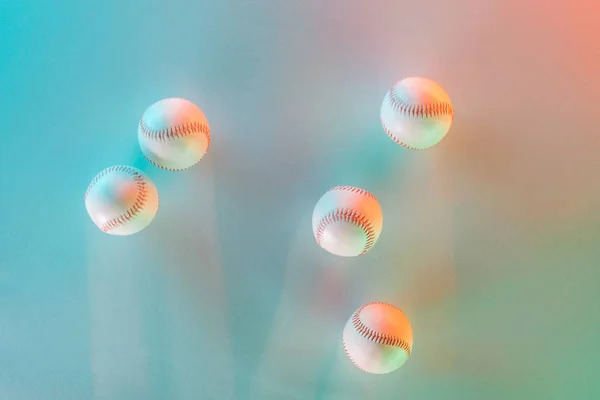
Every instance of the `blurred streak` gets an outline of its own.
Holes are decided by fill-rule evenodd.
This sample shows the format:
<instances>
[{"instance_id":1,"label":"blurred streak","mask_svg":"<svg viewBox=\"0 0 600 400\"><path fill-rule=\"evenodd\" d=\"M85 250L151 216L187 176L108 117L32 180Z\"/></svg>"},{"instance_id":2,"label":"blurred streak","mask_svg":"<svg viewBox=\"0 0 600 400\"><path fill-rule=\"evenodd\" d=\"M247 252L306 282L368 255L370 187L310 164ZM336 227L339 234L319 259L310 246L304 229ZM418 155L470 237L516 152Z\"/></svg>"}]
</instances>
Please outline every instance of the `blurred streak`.
<instances>
[{"instance_id":1,"label":"blurred streak","mask_svg":"<svg viewBox=\"0 0 600 400\"><path fill-rule=\"evenodd\" d=\"M454 364L455 360L447 355L440 355L443 359L425 359L420 356L421 352L427 352L430 344L442 341L450 343L447 333L452 331L456 323L456 310L453 304L458 284L453 249L455 244L453 206L448 200L453 188L449 174L441 166L439 161L440 145L429 150L416 152L398 148L399 153L403 153L404 168L398 168L391 171L386 190L380 196L384 217L384 225L381 237L370 253L353 263L352 273L353 292L357 300L354 308L370 301L384 301L395 305L404 311L410 319L415 337L414 351L410 361L398 371L390 375L397 376L395 380L389 379L375 386L372 398L379 398L400 388L399 379L404 389L411 390L411 376L423 370L433 370L436 363ZM331 393L336 393L352 383L362 382L366 385L370 378L363 373L356 376L338 371L331 384ZM398 146L390 142L390 147Z\"/></svg>"},{"instance_id":2,"label":"blurred streak","mask_svg":"<svg viewBox=\"0 0 600 400\"><path fill-rule=\"evenodd\" d=\"M229 296L229 315L231 326L231 340L234 357L239 360L232 368L236 379L234 397L246 398L269 331L281 294L285 272L281 267L287 258L293 232L289 227L289 221L298 217L295 194L302 193L302 187L287 180L285 174L288 170L284 163L293 157L284 158L282 163L273 161L269 166L264 157L260 161L249 164L249 169L231 171L231 154L224 149L219 154L219 164L217 191L218 234L228 238L227 247L221 258ZM274 185L275 181L282 184Z\"/></svg>"},{"instance_id":3,"label":"blurred streak","mask_svg":"<svg viewBox=\"0 0 600 400\"><path fill-rule=\"evenodd\" d=\"M297 393L299 399L319 398L323 383L331 372L335 356L341 344L341 327L346 321L346 300L348 289L343 259L330 255L318 247L312 234L311 219L305 210L290 249L281 297L268 338L264 354L261 358L253 384L251 399L265 399L288 398L290 392ZM304 311L300 313L296 312L299 308Z\"/></svg>"},{"instance_id":4,"label":"blurred streak","mask_svg":"<svg viewBox=\"0 0 600 400\"><path fill-rule=\"evenodd\" d=\"M220 246L215 227L214 192L212 162L208 154L198 165L189 170L177 173L161 171L150 165L146 172L153 178L157 176L161 206L153 223L145 230L137 235L119 238L93 232L95 239L89 241L101 247L89 249L89 277L92 308L92 368L96 379L95 392L98 398L126 398L128 393L148 393L149 398L189 398L200 394L213 398L229 399L232 395L231 352L228 331L226 297L219 261ZM180 212L191 208L199 211L190 214ZM120 266L118 270L110 267L126 262L126 267ZM122 367L129 371L120 373ZM205 376L201 381L196 376ZM169 190L162 190L167 185Z\"/></svg>"},{"instance_id":5,"label":"blurred streak","mask_svg":"<svg viewBox=\"0 0 600 400\"><path fill-rule=\"evenodd\" d=\"M140 256L141 250L136 250L143 242L143 232L135 236L121 238L104 234L86 221L88 228L88 249L87 254L88 288L90 308L90 359L93 378L94 399L121 398L134 398L142 395L150 399L153 391L149 374L148 355L150 350L144 340L144 324L143 305L140 301L142 286L139 275L143 272L144 258Z\"/></svg>"},{"instance_id":6,"label":"blurred streak","mask_svg":"<svg viewBox=\"0 0 600 400\"><path fill-rule=\"evenodd\" d=\"M352 117L337 118L331 115L321 129L332 132L312 145L313 161L305 165L305 173L312 178L311 187L321 190L298 191L298 187L290 188L294 198L287 207L302 207L302 211L292 215L302 215L302 222L291 247L281 298L267 344L267 348L260 362L253 385L253 398L275 398L280 394L277 382L288 390L296 386L301 393L302 387L313 388L310 392L319 398L327 391L331 374L339 367L342 329L350 315L358 306L356 301L348 298L349 292L355 289L350 283L352 260L335 257L320 249L314 240L310 219L314 205L322 193L330 187L339 184L355 185L378 193L376 189L385 184L388 177L402 165L401 149L388 138L377 123L363 126L355 122L370 119L362 116L365 111L359 104L353 104L350 110L343 99L340 108L330 108L334 114L340 110ZM355 368L342 351L346 367ZM332 87L328 84L320 87L318 93L328 93L324 88ZM346 88L339 87L325 95L330 95ZM365 112L378 114L378 108L369 109ZM301 314L293 313L297 308L307 310ZM296 150L288 152L284 153L292 156L299 154ZM311 343L312 350L304 347L304 343ZM371 390L368 385L364 388L366 396ZM294 362L283 362L290 359Z\"/></svg>"},{"instance_id":7,"label":"blurred streak","mask_svg":"<svg viewBox=\"0 0 600 400\"><path fill-rule=\"evenodd\" d=\"M229 330L227 294L220 259L222 249L216 226L214 174L212 154L208 153L198 164L188 170L169 173L169 189L162 192L162 205L146 241L145 246L159 262L160 270L156 272L164 281L163 293L166 312L158 329L164 330L164 342L157 344L156 349L166 348L163 361L170 368L163 372L169 383L171 398L190 398L201 395L210 398L230 399L233 394L232 356ZM202 381L196 378L203 375Z\"/></svg>"},{"instance_id":8,"label":"blurred streak","mask_svg":"<svg viewBox=\"0 0 600 400\"><path fill-rule=\"evenodd\" d=\"M268 349L261 361L254 386L255 398L270 398L269 386L279 381L288 388L292 385L313 387L316 398L333 396L343 391L343 383L352 380L353 394L378 398L388 389L372 386L368 376L351 364L341 349L341 333L346 320L357 307L368 301L389 301L399 306L416 319L417 339L422 323L437 328L452 323L452 306L440 317L435 311L443 302L452 297L456 288L456 275L451 254L452 240L452 206L446 201L450 187L447 176L427 154L423 152L418 154L406 153L408 162L417 163L406 170L417 171L417 177L402 177L404 169L383 170L376 168L368 169L362 177L365 182L378 182L382 175L394 175L393 180L404 179L408 182L399 186L404 194L400 197L393 193L380 199L384 208L384 225L383 241L397 241L406 230L408 235L402 246L378 245L367 255L353 259L345 259L332 256L317 247L312 234L308 212L298 230L296 242L292 249L282 297L268 343ZM424 233L410 224L399 236L384 226L406 226L406 220L394 222L398 215L397 200L390 205L389 198L422 201L399 208L413 209L414 226L425 228ZM399 254L383 254L376 250L381 247L398 249ZM389 147L395 151L404 152L390 141ZM418 243L420 237L426 237L426 247ZM311 343L312 351L302 347L302 343ZM301 314L292 312L298 308L309 311ZM399 260L405 266L400 268L396 265ZM423 205L422 198L432 199ZM292 365L283 361L294 359ZM405 247L416 249L408 252Z\"/></svg>"}]
</instances>

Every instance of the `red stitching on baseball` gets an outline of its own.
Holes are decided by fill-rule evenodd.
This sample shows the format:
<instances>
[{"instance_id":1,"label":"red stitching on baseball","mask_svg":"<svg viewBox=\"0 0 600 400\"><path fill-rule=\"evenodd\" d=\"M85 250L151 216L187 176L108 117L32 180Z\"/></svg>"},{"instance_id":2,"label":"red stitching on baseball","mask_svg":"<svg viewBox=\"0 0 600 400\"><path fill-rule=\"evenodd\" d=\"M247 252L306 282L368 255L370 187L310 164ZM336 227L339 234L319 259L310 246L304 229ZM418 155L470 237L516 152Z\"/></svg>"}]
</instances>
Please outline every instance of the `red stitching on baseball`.
<instances>
[{"instance_id":1,"label":"red stitching on baseball","mask_svg":"<svg viewBox=\"0 0 600 400\"><path fill-rule=\"evenodd\" d=\"M100 229L105 233L120 226L136 217L143 209L146 203L148 194L147 190L147 186L143 176L138 173L135 169L127 166L114 166L103 171L94 178L90 184L84 196L84 200L86 200L93 186L98 183L99 180L111 172L120 171L130 174L133 178L137 185L138 191L138 196L134 204L129 209L119 216L112 219L100 225Z\"/></svg>"},{"instance_id":2,"label":"red stitching on baseball","mask_svg":"<svg viewBox=\"0 0 600 400\"><path fill-rule=\"evenodd\" d=\"M359 308L352 317L352 324L360 335L374 342L401 348L406 351L410 357L411 351L411 346L403 339L390 335L377 332L372 330L364 325L360 319L360 313L367 307L376 304L380 304L392 307L396 309L393 305L381 302L371 302Z\"/></svg>"},{"instance_id":3,"label":"red stitching on baseball","mask_svg":"<svg viewBox=\"0 0 600 400\"><path fill-rule=\"evenodd\" d=\"M190 168L198 163L199 162L197 162L190 166L185 168L171 168L160 165L155 162L149 158L142 152L142 154L147 161L154 166L161 169L169 171L176 172L183 171Z\"/></svg>"},{"instance_id":4,"label":"red stitching on baseball","mask_svg":"<svg viewBox=\"0 0 600 400\"><path fill-rule=\"evenodd\" d=\"M383 128L387 135L396 143L408 149L413 150L422 150L425 148L419 148L412 146L408 145L405 143L396 138L392 132L389 129L380 117L380 121Z\"/></svg>"},{"instance_id":5,"label":"red stitching on baseball","mask_svg":"<svg viewBox=\"0 0 600 400\"><path fill-rule=\"evenodd\" d=\"M351 355L348 350L346 344L344 340L342 340L343 348L351 362L357 367L361 370L368 373L373 373L370 371L368 371L358 364Z\"/></svg>"},{"instance_id":6,"label":"red stitching on baseball","mask_svg":"<svg viewBox=\"0 0 600 400\"><path fill-rule=\"evenodd\" d=\"M353 193L364 195L373 199L377 200L375 196L369 192L366 191L362 189L350 186L337 186L328 190L328 192L333 191L339 190L352 192Z\"/></svg>"},{"instance_id":7,"label":"red stitching on baseball","mask_svg":"<svg viewBox=\"0 0 600 400\"><path fill-rule=\"evenodd\" d=\"M424 118L443 115L453 115L453 109L451 104L446 102L438 102L430 104L409 104L403 101L396 92L396 86L394 85L389 91L390 103L396 111L414 118Z\"/></svg>"},{"instance_id":8,"label":"red stitching on baseball","mask_svg":"<svg viewBox=\"0 0 600 400\"><path fill-rule=\"evenodd\" d=\"M163 141L181 138L181 137L190 136L197 133L201 133L205 135L207 142L206 152L209 148L211 143L210 133L210 129L208 125L200 122L189 122L160 130L155 130L149 127L142 118L139 125L142 132L148 138L159 141Z\"/></svg>"},{"instance_id":9,"label":"red stitching on baseball","mask_svg":"<svg viewBox=\"0 0 600 400\"><path fill-rule=\"evenodd\" d=\"M373 245L375 241L375 230L372 224L365 216L354 210L350 209L335 209L322 217L316 231L316 240L319 245L321 245L325 229L329 224L340 221L349 222L361 228L367 237L365 247L359 255L365 254Z\"/></svg>"}]
</instances>

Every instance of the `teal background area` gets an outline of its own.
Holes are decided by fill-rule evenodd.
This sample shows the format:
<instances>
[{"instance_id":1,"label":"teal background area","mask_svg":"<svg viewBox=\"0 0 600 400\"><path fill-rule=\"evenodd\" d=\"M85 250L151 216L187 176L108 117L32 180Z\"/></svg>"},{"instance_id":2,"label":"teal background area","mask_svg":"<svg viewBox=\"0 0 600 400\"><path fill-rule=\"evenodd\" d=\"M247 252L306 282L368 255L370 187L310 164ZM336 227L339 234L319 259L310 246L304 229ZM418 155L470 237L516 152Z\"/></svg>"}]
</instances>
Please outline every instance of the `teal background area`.
<instances>
[{"instance_id":1,"label":"teal background area","mask_svg":"<svg viewBox=\"0 0 600 400\"><path fill-rule=\"evenodd\" d=\"M139 400L186 399L247 400L600 399L599 362L600 307L599 150L600 58L598 5L533 0L455 1L231 1L0 1L0 400ZM180 174L160 171L143 161L137 143L137 123L145 108L163 97L185 97L202 107L212 127L211 152L196 167ZM443 84L453 101L457 118L447 138L432 150L411 153L388 140L377 121L381 100L394 81L412 75L426 76ZM102 168L125 163L145 170L158 186L162 208L148 229L128 238L102 234L88 218L82 197L89 182ZM400 371L384 376L365 375L348 361L341 347L341 329L354 310L368 301L388 301L403 309L412 322L415 340L412 357ZM383 234L374 248L363 257L343 260L318 248L310 226L311 211L321 195L334 185L354 185L370 191L379 198L384 214Z\"/></svg>"}]
</instances>

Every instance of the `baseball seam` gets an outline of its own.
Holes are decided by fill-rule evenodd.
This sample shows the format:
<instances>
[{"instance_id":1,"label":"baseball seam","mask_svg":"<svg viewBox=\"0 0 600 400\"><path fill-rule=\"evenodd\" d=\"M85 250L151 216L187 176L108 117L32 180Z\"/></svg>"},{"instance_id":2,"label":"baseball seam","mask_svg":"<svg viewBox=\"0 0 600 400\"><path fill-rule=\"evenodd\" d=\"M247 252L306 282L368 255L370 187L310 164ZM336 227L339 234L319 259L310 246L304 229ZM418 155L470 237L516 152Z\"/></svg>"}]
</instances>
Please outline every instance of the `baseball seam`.
<instances>
[{"instance_id":1,"label":"baseball seam","mask_svg":"<svg viewBox=\"0 0 600 400\"><path fill-rule=\"evenodd\" d=\"M364 249L359 255L363 255L374 245L375 239L375 230L370 220L365 216L355 210L339 208L331 211L321 218L315 233L317 243L321 245L326 227L330 224L335 222L342 221L349 222L357 226L363 230L367 239Z\"/></svg>"},{"instance_id":2,"label":"baseball seam","mask_svg":"<svg viewBox=\"0 0 600 400\"><path fill-rule=\"evenodd\" d=\"M361 370L368 373L374 373L371 371L369 371L365 369L357 363L351 355L347 348L346 344L344 340L342 340L344 350L352 363Z\"/></svg>"},{"instance_id":3,"label":"baseball seam","mask_svg":"<svg viewBox=\"0 0 600 400\"><path fill-rule=\"evenodd\" d=\"M383 119L379 118L380 122L381 120L381 125L386 134L395 142L401 146L407 149L412 150L424 150L427 148L425 147L417 147L409 145L405 143L396 137L393 132L389 129L383 120Z\"/></svg>"},{"instance_id":4,"label":"baseball seam","mask_svg":"<svg viewBox=\"0 0 600 400\"><path fill-rule=\"evenodd\" d=\"M360 314L367 306L378 304L389 306L397 309L393 305L381 302L372 302L362 306L356 311L352 317L352 323L357 332L362 336L367 339L380 344L402 348L410 356L412 350L411 345L401 338L390 335L377 332L367 327L360 319Z\"/></svg>"},{"instance_id":5,"label":"baseball seam","mask_svg":"<svg viewBox=\"0 0 600 400\"><path fill-rule=\"evenodd\" d=\"M177 172L185 170L195 165L196 163L188 167L184 168L174 168L166 167L162 165L160 165L152 160L142 152L142 153L144 157L149 163L158 168L168 171Z\"/></svg>"},{"instance_id":6,"label":"baseball seam","mask_svg":"<svg viewBox=\"0 0 600 400\"><path fill-rule=\"evenodd\" d=\"M350 186L337 186L328 190L328 192L339 190L344 191L348 191L357 194L365 195L366 196L376 200L375 196L369 192L366 191L362 189Z\"/></svg>"},{"instance_id":7,"label":"baseball seam","mask_svg":"<svg viewBox=\"0 0 600 400\"><path fill-rule=\"evenodd\" d=\"M84 196L84 200L86 200L92 188L104 177L110 173L120 171L128 173L134 180L138 189L138 195L133 205L126 211L117 217L111 219L99 225L99 228L106 233L126 223L134 218L143 211L145 205L148 197L148 192L146 183L143 176L134 169L127 166L115 166L104 170L93 179L88 188Z\"/></svg>"},{"instance_id":8,"label":"baseball seam","mask_svg":"<svg viewBox=\"0 0 600 400\"><path fill-rule=\"evenodd\" d=\"M396 85L389 90L389 97L390 103L395 110L400 113L413 118L426 118L444 115L453 115L453 109L451 103L447 102L436 102L429 104L410 104L403 101L395 90Z\"/></svg>"},{"instance_id":9,"label":"baseball seam","mask_svg":"<svg viewBox=\"0 0 600 400\"><path fill-rule=\"evenodd\" d=\"M158 141L164 141L171 140L193 135L197 133L203 133L207 141L206 151L208 151L211 143L210 132L210 128L207 123L197 122L189 122L159 130L151 129L143 119L141 119L139 125L141 131L147 138Z\"/></svg>"},{"instance_id":10,"label":"baseball seam","mask_svg":"<svg viewBox=\"0 0 600 400\"><path fill-rule=\"evenodd\" d=\"M411 146L401 141L397 138L395 136L389 129L385 123L383 121L380 117L380 121L383 128L386 134L396 143L400 145L405 148L412 150L422 150L425 148L422 148Z\"/></svg>"}]
</instances>

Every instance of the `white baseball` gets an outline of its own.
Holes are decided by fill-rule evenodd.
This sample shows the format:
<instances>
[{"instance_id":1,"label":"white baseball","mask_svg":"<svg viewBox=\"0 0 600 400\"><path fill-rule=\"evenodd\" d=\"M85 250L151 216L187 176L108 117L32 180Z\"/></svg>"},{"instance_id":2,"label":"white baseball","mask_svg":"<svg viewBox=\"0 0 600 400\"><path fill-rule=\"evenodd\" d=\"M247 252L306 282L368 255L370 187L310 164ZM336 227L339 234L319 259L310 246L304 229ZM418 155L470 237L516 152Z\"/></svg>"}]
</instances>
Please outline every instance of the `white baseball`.
<instances>
[{"instance_id":1,"label":"white baseball","mask_svg":"<svg viewBox=\"0 0 600 400\"><path fill-rule=\"evenodd\" d=\"M413 341L412 329L408 319L403 312L391 305L384 303L374 302L361 306L349 319L343 331L343 346L349 358L359 369L372 374L384 374L392 372L401 367L408 359L412 351Z\"/></svg>"},{"instance_id":2,"label":"white baseball","mask_svg":"<svg viewBox=\"0 0 600 400\"><path fill-rule=\"evenodd\" d=\"M138 130L138 140L143 154L150 163L165 170L176 171L187 169L199 162L207 152L210 145L210 128L204 113L194 104L187 100L179 98L168 98L159 101L150 106L144 113L139 123Z\"/></svg>"},{"instance_id":3,"label":"white baseball","mask_svg":"<svg viewBox=\"0 0 600 400\"><path fill-rule=\"evenodd\" d=\"M313 211L312 222L313 231L316 241L322 248L335 255L349 257L363 255L372 248L381 234L383 219L381 208L377 199L370 193L362 189L349 186L337 186L326 192L317 203Z\"/></svg>"},{"instance_id":4,"label":"white baseball","mask_svg":"<svg viewBox=\"0 0 600 400\"><path fill-rule=\"evenodd\" d=\"M395 83L393 87L387 92L384 98L380 113L380 121L385 131L392 140L404 147L415 150L427 149L439 143L447 134L452 124L454 116L451 100L443 88L434 81L419 77L410 77Z\"/></svg>"},{"instance_id":5,"label":"white baseball","mask_svg":"<svg viewBox=\"0 0 600 400\"><path fill-rule=\"evenodd\" d=\"M158 211L159 203L158 190L148 176L138 169L128 166L113 166L102 171L91 181L84 196L86 209L92 220L101 231L114 235L129 235L139 232L150 224Z\"/></svg>"}]
</instances>

